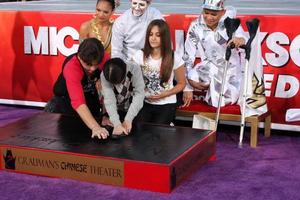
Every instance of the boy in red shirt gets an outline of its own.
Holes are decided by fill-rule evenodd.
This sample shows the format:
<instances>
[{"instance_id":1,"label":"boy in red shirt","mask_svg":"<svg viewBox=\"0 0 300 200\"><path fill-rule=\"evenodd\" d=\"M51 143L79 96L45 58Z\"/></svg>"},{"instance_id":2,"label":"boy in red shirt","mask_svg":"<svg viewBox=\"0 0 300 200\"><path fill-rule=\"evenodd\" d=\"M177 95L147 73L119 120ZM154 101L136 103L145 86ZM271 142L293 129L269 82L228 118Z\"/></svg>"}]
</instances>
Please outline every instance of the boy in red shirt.
<instances>
[{"instance_id":1,"label":"boy in red shirt","mask_svg":"<svg viewBox=\"0 0 300 200\"><path fill-rule=\"evenodd\" d=\"M109 58L109 56L104 54L104 48L100 41L95 38L87 38L79 46L78 52L66 58L63 64L62 71L57 80L54 86L54 96L47 104L45 108L46 112L62 113L68 115L80 116L83 121L92 131L92 138L97 137L100 139L106 139L109 135L107 130L99 125L97 121L101 118L101 106L99 101L99 97L96 84L99 84L100 73L104 64Z\"/></svg>"}]
</instances>

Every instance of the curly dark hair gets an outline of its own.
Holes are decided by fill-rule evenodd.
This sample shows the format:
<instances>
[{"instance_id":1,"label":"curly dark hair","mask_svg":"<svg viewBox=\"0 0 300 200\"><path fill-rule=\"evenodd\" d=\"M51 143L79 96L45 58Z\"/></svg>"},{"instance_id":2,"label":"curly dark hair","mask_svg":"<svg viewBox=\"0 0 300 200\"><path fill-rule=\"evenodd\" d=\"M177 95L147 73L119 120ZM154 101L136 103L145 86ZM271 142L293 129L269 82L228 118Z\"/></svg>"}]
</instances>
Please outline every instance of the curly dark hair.
<instances>
[{"instance_id":1,"label":"curly dark hair","mask_svg":"<svg viewBox=\"0 0 300 200\"><path fill-rule=\"evenodd\" d=\"M98 39L94 38L87 38L81 43L80 43L77 54L87 65L91 65L95 63L99 64L102 60L104 56L104 48L102 44Z\"/></svg>"}]
</instances>

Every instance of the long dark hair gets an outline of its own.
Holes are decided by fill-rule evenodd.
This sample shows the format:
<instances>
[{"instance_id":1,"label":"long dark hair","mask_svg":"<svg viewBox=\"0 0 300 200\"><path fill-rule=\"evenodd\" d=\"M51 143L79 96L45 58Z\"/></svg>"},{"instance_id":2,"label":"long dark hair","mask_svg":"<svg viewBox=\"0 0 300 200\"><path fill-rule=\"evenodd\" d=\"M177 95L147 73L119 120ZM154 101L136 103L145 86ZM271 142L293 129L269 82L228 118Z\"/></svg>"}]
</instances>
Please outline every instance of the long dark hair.
<instances>
[{"instance_id":1,"label":"long dark hair","mask_svg":"<svg viewBox=\"0 0 300 200\"><path fill-rule=\"evenodd\" d=\"M174 62L174 58L171 41L171 37L170 30L168 25L164 20L160 19L155 19L157 20L154 20L149 24L146 32L146 36L144 48L144 60L145 60L149 57L153 50L149 42L150 33L153 27L156 26L159 28L160 37L161 41L161 47L160 45L161 51L162 61L160 69L161 86L169 80L171 73L173 69Z\"/></svg>"},{"instance_id":2,"label":"long dark hair","mask_svg":"<svg viewBox=\"0 0 300 200\"><path fill-rule=\"evenodd\" d=\"M110 3L110 4L112 8L112 10L115 10L116 7L115 0L97 0L96 6L97 6L99 2L104 1L105 1L109 3Z\"/></svg>"}]
</instances>

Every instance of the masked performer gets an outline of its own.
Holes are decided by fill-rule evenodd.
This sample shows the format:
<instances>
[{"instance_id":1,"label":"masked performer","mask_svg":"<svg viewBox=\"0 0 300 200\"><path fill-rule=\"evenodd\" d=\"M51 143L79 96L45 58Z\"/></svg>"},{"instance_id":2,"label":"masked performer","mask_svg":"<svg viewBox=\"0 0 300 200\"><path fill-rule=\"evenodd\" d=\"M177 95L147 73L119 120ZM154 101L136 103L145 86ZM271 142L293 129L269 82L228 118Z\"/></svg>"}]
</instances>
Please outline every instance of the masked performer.
<instances>
[{"instance_id":1,"label":"masked performer","mask_svg":"<svg viewBox=\"0 0 300 200\"><path fill-rule=\"evenodd\" d=\"M112 58L117 57L121 58L125 61L130 60L134 53L138 50L142 49L145 42L145 35L147 27L150 22L155 19L161 19L163 18L160 12L156 9L150 6L151 0L131 0L131 8L123 13L121 16L116 19L113 26L112 39L112 49L111 56Z\"/></svg>"}]
</instances>

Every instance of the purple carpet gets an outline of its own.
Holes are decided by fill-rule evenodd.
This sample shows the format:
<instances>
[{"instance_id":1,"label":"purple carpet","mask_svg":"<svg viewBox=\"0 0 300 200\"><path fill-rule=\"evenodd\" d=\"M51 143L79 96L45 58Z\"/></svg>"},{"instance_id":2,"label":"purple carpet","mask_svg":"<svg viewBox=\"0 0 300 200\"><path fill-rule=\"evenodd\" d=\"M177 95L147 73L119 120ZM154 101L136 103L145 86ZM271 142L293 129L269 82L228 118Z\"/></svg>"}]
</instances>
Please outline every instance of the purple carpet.
<instances>
[{"instance_id":1,"label":"purple carpet","mask_svg":"<svg viewBox=\"0 0 300 200\"><path fill-rule=\"evenodd\" d=\"M40 200L49 199L53 200L82 199L86 200L91 199L100 199L115 200L122 199L147 200L154 199L179 200L196 199L215 200L255 200L259 199L264 200L289 200L300 199L300 136L297 132L272 131L271 138L265 139L260 132L257 149L253 149L249 147L249 130L246 129L244 144L242 149L237 148L239 128L230 126L221 126L217 138L217 160L207 164L198 170L171 193L167 194L151 192L76 181L19 174L0 171L0 200L26 199L31 200L39 199ZM25 108L18 108L0 105L0 126L34 114L42 110L38 110Z\"/></svg>"}]
</instances>

